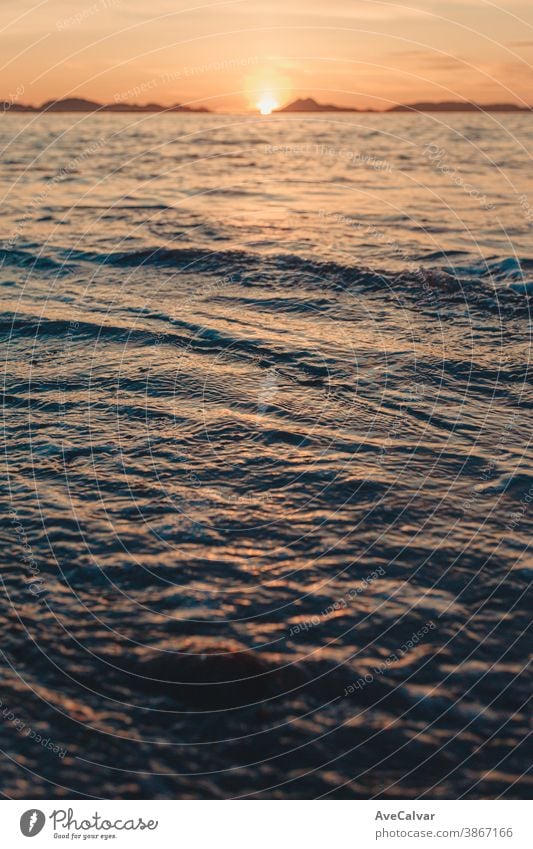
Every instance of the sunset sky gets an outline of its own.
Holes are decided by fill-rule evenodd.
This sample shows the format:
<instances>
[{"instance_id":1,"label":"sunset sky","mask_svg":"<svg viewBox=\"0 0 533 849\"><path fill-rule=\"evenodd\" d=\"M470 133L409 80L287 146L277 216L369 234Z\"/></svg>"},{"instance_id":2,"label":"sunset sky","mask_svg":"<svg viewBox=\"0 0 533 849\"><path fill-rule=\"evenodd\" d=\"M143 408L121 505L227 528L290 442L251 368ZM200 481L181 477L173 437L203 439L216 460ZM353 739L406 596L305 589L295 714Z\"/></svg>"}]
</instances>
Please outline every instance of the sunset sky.
<instances>
[{"instance_id":1,"label":"sunset sky","mask_svg":"<svg viewBox=\"0 0 533 849\"><path fill-rule=\"evenodd\" d=\"M162 103L189 102L223 111L253 108L259 99L269 97L281 104L296 97L307 96L338 104L383 108L398 102L468 98L484 103L494 101L533 102L533 3L529 0L409 0L405 2L369 0L246 0L239 2L201 2L194 0L36 0L0 0L0 99L14 96L22 102L36 104L51 98L78 96L104 101L158 102Z\"/></svg>"}]
</instances>

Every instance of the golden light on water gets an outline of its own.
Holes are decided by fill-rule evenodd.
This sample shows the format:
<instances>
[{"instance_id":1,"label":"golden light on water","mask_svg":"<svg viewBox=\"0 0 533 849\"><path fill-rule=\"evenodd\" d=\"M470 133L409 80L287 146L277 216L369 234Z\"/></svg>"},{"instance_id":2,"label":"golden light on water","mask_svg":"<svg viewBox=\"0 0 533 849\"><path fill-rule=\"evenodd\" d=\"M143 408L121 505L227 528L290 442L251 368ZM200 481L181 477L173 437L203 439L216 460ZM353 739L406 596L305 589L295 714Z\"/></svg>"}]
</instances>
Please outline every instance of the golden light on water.
<instances>
[{"instance_id":1,"label":"golden light on water","mask_svg":"<svg viewBox=\"0 0 533 849\"><path fill-rule=\"evenodd\" d=\"M273 111L279 107L279 103L273 95L269 93L264 93L259 100L256 105L259 110L261 115L270 115Z\"/></svg>"}]
</instances>

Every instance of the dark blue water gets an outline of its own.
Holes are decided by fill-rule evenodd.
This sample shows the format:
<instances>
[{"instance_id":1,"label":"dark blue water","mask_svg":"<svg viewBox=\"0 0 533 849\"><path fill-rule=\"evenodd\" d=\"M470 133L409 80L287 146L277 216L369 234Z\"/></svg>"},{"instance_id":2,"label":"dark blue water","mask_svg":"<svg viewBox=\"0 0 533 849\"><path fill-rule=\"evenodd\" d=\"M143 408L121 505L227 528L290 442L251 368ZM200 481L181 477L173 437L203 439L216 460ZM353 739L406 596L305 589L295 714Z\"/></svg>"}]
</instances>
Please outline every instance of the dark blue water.
<instances>
[{"instance_id":1,"label":"dark blue water","mask_svg":"<svg viewBox=\"0 0 533 849\"><path fill-rule=\"evenodd\" d=\"M509 117L503 127L487 116L448 116L448 128L428 116L242 119L211 116L7 116L0 125L2 216L0 270L5 462L2 544L0 743L3 752L1 792L16 798L316 798L517 798L528 793L528 655L532 466L530 346L530 234L527 155L532 129L530 116Z\"/></svg>"}]
</instances>

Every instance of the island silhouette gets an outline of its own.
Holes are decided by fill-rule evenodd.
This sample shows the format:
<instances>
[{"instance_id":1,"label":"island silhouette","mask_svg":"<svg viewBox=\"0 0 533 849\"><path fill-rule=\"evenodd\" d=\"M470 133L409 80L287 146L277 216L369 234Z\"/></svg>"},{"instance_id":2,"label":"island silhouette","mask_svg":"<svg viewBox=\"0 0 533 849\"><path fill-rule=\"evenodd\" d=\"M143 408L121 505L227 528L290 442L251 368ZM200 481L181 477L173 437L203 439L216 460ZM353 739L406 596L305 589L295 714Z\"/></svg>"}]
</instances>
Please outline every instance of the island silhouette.
<instances>
[{"instance_id":1,"label":"island silhouette","mask_svg":"<svg viewBox=\"0 0 533 849\"><path fill-rule=\"evenodd\" d=\"M332 104L321 104L311 97L298 99L274 111L277 113L296 112L359 112L363 111L368 112L373 112L377 110L370 109L362 110L355 107L343 107Z\"/></svg>"},{"instance_id":2,"label":"island silhouette","mask_svg":"<svg viewBox=\"0 0 533 849\"><path fill-rule=\"evenodd\" d=\"M533 107L509 103L478 104L470 101L440 101L417 102L409 104L399 104L383 110L368 108L346 107L328 103L321 103L310 97L297 99L276 110L272 114L301 113L374 113L378 114L397 113L442 112L505 112L514 113L531 112ZM120 102L106 104L82 98L51 99L38 106L19 103L12 99L0 101L0 111L8 112L53 113L191 113L212 113L207 107L192 107L177 103L170 106L166 106L156 103L139 104Z\"/></svg>"},{"instance_id":3,"label":"island silhouette","mask_svg":"<svg viewBox=\"0 0 533 849\"><path fill-rule=\"evenodd\" d=\"M50 100L37 107L10 101L0 102L0 110L18 112L61 112L65 113L72 112L88 113L97 112L115 112L119 113L140 112L150 113L163 112L207 113L211 111L204 107L189 107L178 103L170 106L165 106L155 103L149 103L144 105L119 102L107 104L81 98L66 98L55 100Z\"/></svg>"},{"instance_id":4,"label":"island silhouette","mask_svg":"<svg viewBox=\"0 0 533 849\"><path fill-rule=\"evenodd\" d=\"M332 104L321 104L311 97L298 99L275 111L279 113L318 112L356 112L363 113L436 112L530 112L533 108L528 106L524 107L512 103L492 104L478 104L470 101L418 102L410 104L400 104L384 110L377 110L369 108L362 109L355 107L343 107Z\"/></svg>"}]
</instances>

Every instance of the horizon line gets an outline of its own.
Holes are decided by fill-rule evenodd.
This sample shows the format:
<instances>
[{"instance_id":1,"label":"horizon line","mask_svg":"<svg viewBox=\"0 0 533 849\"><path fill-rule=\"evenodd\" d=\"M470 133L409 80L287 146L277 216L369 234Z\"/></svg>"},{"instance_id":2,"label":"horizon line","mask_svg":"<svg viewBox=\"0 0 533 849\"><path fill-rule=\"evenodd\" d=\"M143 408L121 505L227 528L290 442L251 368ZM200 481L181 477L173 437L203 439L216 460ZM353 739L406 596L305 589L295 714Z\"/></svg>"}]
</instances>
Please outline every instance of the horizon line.
<instances>
[{"instance_id":1,"label":"horizon line","mask_svg":"<svg viewBox=\"0 0 533 849\"><path fill-rule=\"evenodd\" d=\"M167 105L152 101L144 103L122 101L102 102L83 97L66 97L46 100L39 105L20 103L11 95L4 99L0 98L0 112L29 113L40 113L53 112L94 114L101 111L117 113L146 113L169 112L197 114L257 114L258 110L254 108L225 110L220 111L200 105L193 106L178 102ZM533 106L528 104L524 105L510 101L481 103L471 100L462 99L454 100L421 100L389 106L383 109L369 107L341 106L331 103L320 103L312 97L296 98L296 99L271 110L271 114L355 113L366 114L386 114L402 112L452 112L495 111L526 112L533 111Z\"/></svg>"}]
</instances>

